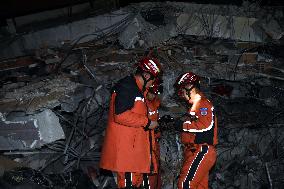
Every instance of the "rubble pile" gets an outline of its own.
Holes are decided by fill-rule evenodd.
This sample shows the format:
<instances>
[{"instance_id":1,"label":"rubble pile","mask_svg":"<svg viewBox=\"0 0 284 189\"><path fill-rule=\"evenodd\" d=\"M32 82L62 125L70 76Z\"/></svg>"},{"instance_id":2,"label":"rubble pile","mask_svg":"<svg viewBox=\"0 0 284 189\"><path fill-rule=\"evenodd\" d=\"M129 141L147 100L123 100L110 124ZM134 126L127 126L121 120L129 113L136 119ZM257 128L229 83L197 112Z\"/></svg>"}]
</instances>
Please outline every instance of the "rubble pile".
<instances>
[{"instance_id":1,"label":"rubble pile","mask_svg":"<svg viewBox=\"0 0 284 189\"><path fill-rule=\"evenodd\" d=\"M244 7L201 6L196 4L178 3L167 3L163 5L154 3L141 3L124 8L131 14L129 21L118 31L103 33L96 39L79 43L81 38L74 43L60 47L37 49L32 55L0 61L1 86L0 91L0 149L3 157L0 161L9 166L0 166L0 187L8 188L24 185L28 188L65 188L72 185L76 188L111 188L116 184L112 174L99 168L100 150L107 121L110 93L113 84L122 77L133 73L136 61L144 55L151 54L159 58L165 71L163 77L164 92L161 97L162 101L160 115L178 116L186 110L185 106L179 102L174 94L173 84L177 76L187 70L194 72L201 76L201 87L214 105L218 115L219 137L217 162L210 175L210 185L212 189L249 188L284 188L284 148L283 144L284 128L284 77L282 29L280 24L283 20L283 15L274 18L268 16L264 23L262 15L270 11L269 7L259 14ZM161 168L163 188L176 188L178 175L182 160L182 146L178 132L162 131L161 144ZM249 22L248 28L242 25L245 29L240 33L240 23ZM257 28L263 28L261 35L257 32ZM82 187L80 183L89 183Z\"/></svg>"}]
</instances>

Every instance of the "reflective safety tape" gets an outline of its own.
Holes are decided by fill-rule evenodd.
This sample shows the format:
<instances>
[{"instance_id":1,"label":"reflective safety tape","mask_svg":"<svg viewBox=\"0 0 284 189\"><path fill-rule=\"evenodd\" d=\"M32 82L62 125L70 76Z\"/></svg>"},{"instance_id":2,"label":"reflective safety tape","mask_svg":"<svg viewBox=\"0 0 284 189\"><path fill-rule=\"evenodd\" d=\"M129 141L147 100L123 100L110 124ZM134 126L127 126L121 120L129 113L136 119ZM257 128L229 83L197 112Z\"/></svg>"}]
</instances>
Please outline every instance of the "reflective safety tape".
<instances>
[{"instance_id":1,"label":"reflective safety tape","mask_svg":"<svg viewBox=\"0 0 284 189\"><path fill-rule=\"evenodd\" d=\"M211 108L212 114L212 119L210 124L207 128L203 129L183 129L183 131L192 132L204 132L209 130L212 129L212 128L214 124L214 114L213 110L214 112L214 107ZM185 121L184 123L186 123ZM189 124L191 124L190 122Z\"/></svg>"},{"instance_id":2,"label":"reflective safety tape","mask_svg":"<svg viewBox=\"0 0 284 189\"><path fill-rule=\"evenodd\" d=\"M194 178L199 167L203 160L205 156L208 152L209 150L209 146L205 145L204 144L201 148L200 152L198 152L198 153L190 166L187 174L182 184L182 188L185 189L190 189L190 183Z\"/></svg>"},{"instance_id":3,"label":"reflective safety tape","mask_svg":"<svg viewBox=\"0 0 284 189\"><path fill-rule=\"evenodd\" d=\"M179 81L178 84L180 84L187 75L189 73L187 73L183 75Z\"/></svg>"},{"instance_id":4,"label":"reflective safety tape","mask_svg":"<svg viewBox=\"0 0 284 189\"><path fill-rule=\"evenodd\" d=\"M149 114L150 116L155 114L159 112L157 111L153 111L149 112Z\"/></svg>"},{"instance_id":5,"label":"reflective safety tape","mask_svg":"<svg viewBox=\"0 0 284 189\"><path fill-rule=\"evenodd\" d=\"M144 103L144 98L140 97L136 97L135 100L136 101L143 101Z\"/></svg>"},{"instance_id":6,"label":"reflective safety tape","mask_svg":"<svg viewBox=\"0 0 284 189\"><path fill-rule=\"evenodd\" d=\"M149 60L149 61L151 64L151 66L152 64L156 72L160 72L159 68L158 67L154 61L153 60Z\"/></svg>"}]
</instances>

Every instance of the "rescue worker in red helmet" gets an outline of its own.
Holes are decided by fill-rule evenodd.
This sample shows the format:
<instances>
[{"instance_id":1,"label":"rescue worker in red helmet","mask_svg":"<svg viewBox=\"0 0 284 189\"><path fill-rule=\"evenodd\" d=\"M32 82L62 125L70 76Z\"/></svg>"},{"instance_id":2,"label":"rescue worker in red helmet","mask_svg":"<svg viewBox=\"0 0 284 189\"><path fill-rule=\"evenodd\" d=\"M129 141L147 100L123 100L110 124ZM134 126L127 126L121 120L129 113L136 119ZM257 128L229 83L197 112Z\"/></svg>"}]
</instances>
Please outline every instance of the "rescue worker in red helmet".
<instances>
[{"instance_id":1,"label":"rescue worker in red helmet","mask_svg":"<svg viewBox=\"0 0 284 189\"><path fill-rule=\"evenodd\" d=\"M135 75L128 76L118 81L113 88L111 96L107 127L101 154L100 167L103 169L110 170L117 173L117 182L118 188L139 188L137 187L149 188L148 173L155 172L157 171L157 166L153 160L151 151L152 147L152 140L150 130L152 130L158 126L157 120L148 119L148 111L145 96L148 89L159 76L161 73L161 65L155 58L144 57L138 63Z\"/></svg>"},{"instance_id":2,"label":"rescue worker in red helmet","mask_svg":"<svg viewBox=\"0 0 284 189\"><path fill-rule=\"evenodd\" d=\"M159 129L154 129L156 130L151 130L151 133L153 141L152 140L153 145L152 154L153 160L157 166L157 173L153 173L149 174L149 184L151 189L161 189L162 183L160 169L160 147L159 142L161 135ZM151 87L150 87L148 92L146 96L146 101L148 108L148 116L150 120L152 120L157 121L159 117L158 109L160 105L160 100L158 95L162 93L163 89L162 83L161 79L156 79Z\"/></svg>"},{"instance_id":3,"label":"rescue worker in red helmet","mask_svg":"<svg viewBox=\"0 0 284 189\"><path fill-rule=\"evenodd\" d=\"M215 146L217 143L217 121L213 105L204 95L200 90L200 81L199 76L191 72L188 72L181 75L176 81L175 87L176 87L178 95L183 99L187 101L190 106L188 114L185 119L175 125L182 131L181 140L185 147L184 149L183 164L179 177L178 184L178 189L208 189L208 182L209 172L215 163L216 159L216 151Z\"/></svg>"}]
</instances>

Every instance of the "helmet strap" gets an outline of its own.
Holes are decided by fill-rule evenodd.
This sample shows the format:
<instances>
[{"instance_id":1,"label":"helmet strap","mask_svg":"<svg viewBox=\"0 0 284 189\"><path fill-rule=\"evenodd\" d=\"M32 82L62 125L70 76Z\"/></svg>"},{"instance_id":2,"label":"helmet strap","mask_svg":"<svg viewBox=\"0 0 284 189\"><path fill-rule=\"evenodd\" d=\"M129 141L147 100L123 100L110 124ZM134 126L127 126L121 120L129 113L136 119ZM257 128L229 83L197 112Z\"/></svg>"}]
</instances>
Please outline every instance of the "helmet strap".
<instances>
[{"instance_id":1,"label":"helmet strap","mask_svg":"<svg viewBox=\"0 0 284 189\"><path fill-rule=\"evenodd\" d=\"M188 94L189 100L190 98L190 91L196 86L192 85L189 89L185 88L184 88L186 91L187 96Z\"/></svg>"},{"instance_id":2,"label":"helmet strap","mask_svg":"<svg viewBox=\"0 0 284 189\"><path fill-rule=\"evenodd\" d=\"M143 93L146 89L146 87L147 83L151 80L154 79L154 76L150 74L150 78L148 80L145 78L143 73L141 74L142 76L142 80L143 78L144 84L142 89Z\"/></svg>"},{"instance_id":3,"label":"helmet strap","mask_svg":"<svg viewBox=\"0 0 284 189\"><path fill-rule=\"evenodd\" d=\"M146 90L146 86L148 82L150 79L147 80L144 76L144 74L142 74L142 78L144 82L142 90L144 92Z\"/></svg>"}]
</instances>

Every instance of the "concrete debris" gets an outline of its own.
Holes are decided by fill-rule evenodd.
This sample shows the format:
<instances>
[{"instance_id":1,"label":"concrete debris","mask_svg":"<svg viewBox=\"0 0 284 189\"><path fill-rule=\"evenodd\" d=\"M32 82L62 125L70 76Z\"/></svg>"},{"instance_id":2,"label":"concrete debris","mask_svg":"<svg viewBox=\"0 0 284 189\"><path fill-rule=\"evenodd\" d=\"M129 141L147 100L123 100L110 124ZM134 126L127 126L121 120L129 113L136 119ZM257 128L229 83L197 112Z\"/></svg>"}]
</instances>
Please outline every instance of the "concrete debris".
<instances>
[{"instance_id":1,"label":"concrete debris","mask_svg":"<svg viewBox=\"0 0 284 189\"><path fill-rule=\"evenodd\" d=\"M236 54L238 53L238 49L236 47L235 48L233 44L229 43L221 43L217 41L217 42L212 44L211 46L210 44L210 50L214 51L216 54L225 55L230 56L228 55Z\"/></svg>"},{"instance_id":2,"label":"concrete debris","mask_svg":"<svg viewBox=\"0 0 284 189\"><path fill-rule=\"evenodd\" d=\"M143 41L143 44L146 48L156 46L178 35L203 36L209 38L216 38L229 39L241 41L258 42L265 42L268 36L278 40L282 37L282 31L277 21L276 21L269 17L267 17L266 25L259 19L259 15L250 16L246 17L241 14L237 15L238 14L233 15L232 12L227 12L228 10L224 13L224 7L211 6L195 8L187 8L191 6L196 7L199 5L184 3L183 11L180 11L176 17L176 11L180 6L176 4L171 4L169 2L156 8L154 3L149 11L150 12L154 10L159 12L160 15L167 18L158 26L156 26L138 15L134 20L124 31L121 35L120 40L121 44L126 48L132 47L132 49L137 41ZM143 14L143 8L148 7L149 9L149 4L138 4L139 8L141 9ZM263 28L271 28L270 31L264 31ZM139 31L144 34L139 36ZM170 9L167 7L173 7ZM128 36L128 38L122 36ZM230 9L231 7L226 7ZM165 11L166 9L170 11Z\"/></svg>"},{"instance_id":3,"label":"concrete debris","mask_svg":"<svg viewBox=\"0 0 284 189\"><path fill-rule=\"evenodd\" d=\"M53 79L47 79L44 81L40 81L28 84L20 88L17 88L10 91L0 91L3 96L0 100L0 112L4 113L4 112L8 113L14 111L23 111L27 113L33 113L38 110L48 108L54 108L60 104L60 99L62 99L69 96L80 84L72 82L67 78L62 77L58 77Z\"/></svg>"},{"instance_id":4,"label":"concrete debris","mask_svg":"<svg viewBox=\"0 0 284 189\"><path fill-rule=\"evenodd\" d=\"M278 107L279 105L279 101L277 99L273 98L268 98L266 99L265 100L265 104L270 107Z\"/></svg>"},{"instance_id":5,"label":"concrete debris","mask_svg":"<svg viewBox=\"0 0 284 189\"><path fill-rule=\"evenodd\" d=\"M272 62L273 61L273 57L271 55L267 54L258 54L257 57L257 61L260 62Z\"/></svg>"},{"instance_id":6,"label":"concrete debris","mask_svg":"<svg viewBox=\"0 0 284 189\"><path fill-rule=\"evenodd\" d=\"M30 116L32 119L37 120L37 126L39 130L40 140L41 143L42 141L42 144L50 143L55 141L57 140L64 139L65 137L63 130L59 122L59 119L51 110L47 109L42 112L31 116Z\"/></svg>"},{"instance_id":7,"label":"concrete debris","mask_svg":"<svg viewBox=\"0 0 284 189\"><path fill-rule=\"evenodd\" d=\"M47 64L53 64L58 63L62 60L61 59L58 54L59 54L59 53L51 49L41 49L35 52L35 56L40 60L44 61Z\"/></svg>"},{"instance_id":8,"label":"concrete debris","mask_svg":"<svg viewBox=\"0 0 284 189\"><path fill-rule=\"evenodd\" d=\"M29 148L33 148L37 145L37 141L41 140L40 139L39 130L38 131L36 120L32 120L20 121L16 122L6 121L2 113L1 116L1 141L2 139L1 146L1 150L16 150ZM27 133L28 130L28 135Z\"/></svg>"},{"instance_id":9,"label":"concrete debris","mask_svg":"<svg viewBox=\"0 0 284 189\"><path fill-rule=\"evenodd\" d=\"M123 10L119 10L111 12L112 13L89 18L62 25L52 28L48 28L23 34L16 40L6 39L2 45L10 44L7 46L0 52L0 56L2 59L20 56L24 56L26 51L34 51L35 49L39 49L44 46L57 47L61 47L67 41L73 42L77 39L81 37L80 41L81 43L89 41L96 39L96 36L99 36L105 33L112 34L118 31L128 23L130 15ZM14 39L15 35L10 38ZM86 35L84 38L82 35ZM92 34L88 36L87 34Z\"/></svg>"},{"instance_id":10,"label":"concrete debris","mask_svg":"<svg viewBox=\"0 0 284 189\"><path fill-rule=\"evenodd\" d=\"M25 52L33 52L45 46L49 46L59 48L69 41L70 45L79 38L78 43L88 42L92 40L97 40L105 34L118 34L121 45L126 49L133 48L138 45L146 48L160 45L171 38L180 35L186 35L210 38L218 38L249 42L266 42L270 38L274 40L280 40L283 35L283 31L279 22L284 15L279 14L276 20L270 13L281 13L282 10L275 8L266 9L252 4L242 7L230 6L204 5L189 3L175 3L171 2L161 3L146 3L135 4L110 13L73 22L69 24L41 30L21 35L21 37L12 42L1 52L0 57L5 58L10 58L25 55ZM44 57L44 62L48 64L58 63L61 59L56 52Z\"/></svg>"},{"instance_id":11,"label":"concrete debris","mask_svg":"<svg viewBox=\"0 0 284 189\"><path fill-rule=\"evenodd\" d=\"M76 170L71 172L59 174L44 174L39 171L28 168L20 168L5 172L2 178L1 177L0 187L8 189L17 188L30 188L34 189L47 188L54 188L54 186L59 189L72 188L77 189L81 188L90 189L94 189L96 188L92 183L90 179L87 174L82 171L84 170Z\"/></svg>"},{"instance_id":12,"label":"concrete debris","mask_svg":"<svg viewBox=\"0 0 284 189\"><path fill-rule=\"evenodd\" d=\"M87 87L80 86L75 89L75 91L71 94L73 95L67 95L63 98L59 100L60 102L60 106L62 111L69 112L75 112L79 105L79 104L83 99L90 98L92 94L92 89L91 89Z\"/></svg>"},{"instance_id":13,"label":"concrete debris","mask_svg":"<svg viewBox=\"0 0 284 189\"><path fill-rule=\"evenodd\" d=\"M36 64L33 58L34 57L23 57L25 58L21 58L13 59L9 61L8 60L1 62L0 67L0 72L11 70L17 69L25 67L29 67L31 68L35 66Z\"/></svg>"},{"instance_id":14,"label":"concrete debris","mask_svg":"<svg viewBox=\"0 0 284 189\"><path fill-rule=\"evenodd\" d=\"M0 65L0 72L5 77L1 80L0 97L0 149L6 157L25 165L30 168L12 171L0 169L5 177L0 177L0 189L3 178L9 187L15 180L10 178L18 178L23 182L15 184L39 185L39 187L49 187L57 184L59 189L62 185L70 186L77 177L73 177L74 170L83 170L90 179L86 183L95 188L113 188L115 183L113 174L99 169L100 152L108 117L107 113L112 86L119 79L134 72L135 64L140 57L151 54L159 59L164 69L163 80L164 92L160 97L162 101L160 112L161 116L169 114L176 117L188 110L177 98L173 85L178 75L188 70L197 73L201 78L201 88L213 103L218 115L219 139L217 164L212 171L210 182L211 188L221 189L238 188L242 189L253 188L283 188L284 173L283 160L284 121L283 110L284 98L283 51L281 22L283 15L277 13L278 17L269 17L263 22L264 15L269 11L274 12L273 8L266 9L246 1L242 7L218 5L202 5L176 2L156 3L147 2L133 5L106 15L95 17L61 26L23 35L21 45L28 50L32 50L35 55L2 61ZM164 131L160 140L161 152L161 168L163 188L176 188L177 180L182 161L183 146L180 141L179 133L171 131ZM23 49L19 48L15 40L9 47L15 50L8 53L16 52L21 54ZM27 180L24 173L31 175L39 180ZM56 38L56 43L51 47L42 47L41 43L52 44ZM65 44L60 48L62 40Z\"/></svg>"},{"instance_id":15,"label":"concrete debris","mask_svg":"<svg viewBox=\"0 0 284 189\"><path fill-rule=\"evenodd\" d=\"M7 121L2 114L0 114L1 118L1 140L3 140L1 144L1 150L15 150L30 149L34 149L42 146L45 144L53 142L60 139L64 139L65 137L64 133L60 124L58 118L52 111L47 109L42 112L33 115L22 117L15 117L11 120ZM4 143L5 139L10 141Z\"/></svg>"},{"instance_id":16,"label":"concrete debris","mask_svg":"<svg viewBox=\"0 0 284 189\"><path fill-rule=\"evenodd\" d=\"M241 56L240 63L249 64L255 64L257 60L256 57L257 59L257 53L243 53Z\"/></svg>"},{"instance_id":17,"label":"concrete debris","mask_svg":"<svg viewBox=\"0 0 284 189\"><path fill-rule=\"evenodd\" d=\"M162 174L162 180L165 181L164 184L165 188L169 187L173 187L174 182L176 185L177 181L177 174L179 171L181 167L182 153L183 153L180 140L178 133L174 133L164 132L162 134L161 141L159 142L161 146L160 150L161 152L161 172L167 174Z\"/></svg>"},{"instance_id":18,"label":"concrete debris","mask_svg":"<svg viewBox=\"0 0 284 189\"><path fill-rule=\"evenodd\" d=\"M278 22L274 19L267 17L269 19L265 20L259 20L259 24L258 25L264 30L267 35L268 36L272 39L274 40L278 40L282 37L284 33Z\"/></svg>"},{"instance_id":19,"label":"concrete debris","mask_svg":"<svg viewBox=\"0 0 284 189\"><path fill-rule=\"evenodd\" d=\"M269 183L266 176L265 164L269 159L274 157L269 157L269 151L273 150L268 147L267 143L272 142L273 137L267 135L267 131L264 128L257 131L244 129L246 130L234 129L231 133L226 133L226 135L234 134L229 137L236 136L235 141L231 141L231 145L227 147L220 146L218 149L219 158L216 167L221 166L220 169L223 172L219 172L213 180L212 186L215 188L228 188L232 183L236 187L242 188L246 188L247 186L241 184L244 182L250 183L251 187L263 187ZM278 171L274 170L274 174L279 173L279 175L274 175L274 180L281 179L282 172L283 171L279 169ZM279 184L276 188L280 188L284 185ZM263 180L263 182L259 182L259 178ZM225 133L221 133L222 137ZM244 155L248 153L251 155ZM271 166L270 169L271 172Z\"/></svg>"},{"instance_id":20,"label":"concrete debris","mask_svg":"<svg viewBox=\"0 0 284 189\"><path fill-rule=\"evenodd\" d=\"M135 44L139 42L139 46L142 47L140 46L147 48L159 45L161 43L173 37L177 36L176 27L173 22L168 24L164 26L162 25L156 26L146 21L139 13L130 24L120 35L119 39L124 48L128 49L131 48L135 48Z\"/></svg>"},{"instance_id":21,"label":"concrete debris","mask_svg":"<svg viewBox=\"0 0 284 189\"><path fill-rule=\"evenodd\" d=\"M132 24L128 25L126 29L120 34L119 39L120 42L126 50L127 49L134 48L135 43L137 43L139 36L138 32L140 32L141 31L140 24L137 18L136 18L130 23Z\"/></svg>"},{"instance_id":22,"label":"concrete debris","mask_svg":"<svg viewBox=\"0 0 284 189\"><path fill-rule=\"evenodd\" d=\"M0 177L2 177L4 173L11 170L15 168L24 167L25 165L21 163L15 162L17 161L10 160L10 159L3 156L0 156Z\"/></svg>"},{"instance_id":23,"label":"concrete debris","mask_svg":"<svg viewBox=\"0 0 284 189\"><path fill-rule=\"evenodd\" d=\"M283 122L281 107L283 103L284 90L281 81L276 82L270 78L266 77L254 78L258 73L271 75L277 73L282 73L281 58L274 55L272 51L264 51L255 46L252 51L242 51L243 49L236 45L223 40L187 38L183 37L168 41L170 43L159 47L158 56L165 70L163 77L164 91L162 97L161 116L168 114L177 116L186 111L185 107L176 100L173 85L177 76L185 70L190 70L197 73L201 76L201 86L216 106L220 128L218 154L218 161L210 179L210 187L215 188L245 188L244 182L249 182L251 187L260 187L267 184L266 171L263 165L275 157L281 158L282 149L280 144ZM48 173L64 173L80 167L86 170L92 164L94 170L89 173L93 183L98 187L109 185L114 185L113 176L99 171L98 164L100 149L107 119L107 111L111 89L114 82L126 75L133 73L133 68L138 58L144 55L145 51L136 47L122 50L115 46L109 47L94 45L85 52L85 63L94 75L92 77L82 64L76 60L81 60L82 55L81 51L75 51L67 58L68 62L61 65L64 69L55 77L47 77L37 81L35 77L32 82L17 82L7 81L3 88L0 107L7 120L16 122L29 120L26 122L34 127L32 120L38 119L37 124L42 123L46 130L33 127L37 142L45 135L46 139L44 143L35 142L31 152L22 147L22 142L6 137L0 139L2 144L12 144L14 149L23 149L4 153L9 157L25 154L25 157L17 158L29 167ZM179 172L182 160L182 147L178 133L163 132L160 142L161 148L161 167L163 183L163 188L175 188L177 183L176 176ZM281 170L272 169L272 167L268 169L273 178L280 179ZM42 102L42 100L54 93L59 95ZM257 66L261 63L268 66L264 69L258 69ZM274 145L273 140L277 135L278 143ZM33 142L24 141L30 146ZM276 182L272 179L271 183L275 186ZM64 133L65 139L60 137ZM231 59L234 55L236 60ZM259 179L265 181L260 183ZM39 135L40 131L43 135Z\"/></svg>"},{"instance_id":24,"label":"concrete debris","mask_svg":"<svg viewBox=\"0 0 284 189\"><path fill-rule=\"evenodd\" d=\"M255 33L252 26L258 20L255 18L239 17L235 17L218 15L218 13L209 14L191 13L184 13L177 18L177 24L183 28L183 33L187 35L193 35L204 36L214 38L220 38L237 40L244 41L249 41L260 42L264 41L263 37L264 35L259 34Z\"/></svg>"}]
</instances>

